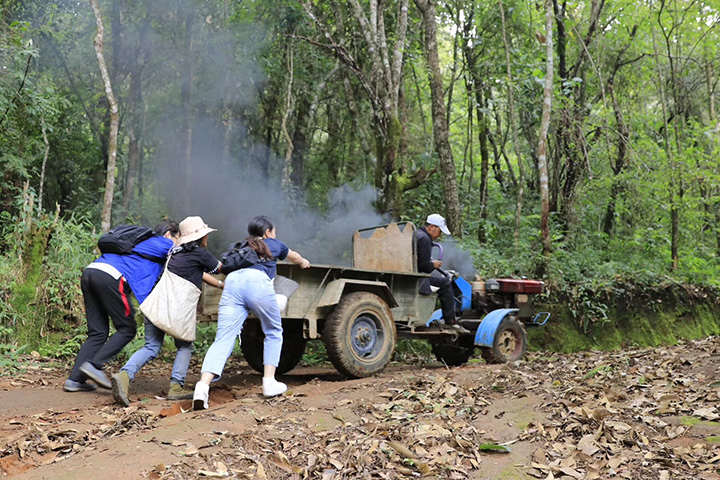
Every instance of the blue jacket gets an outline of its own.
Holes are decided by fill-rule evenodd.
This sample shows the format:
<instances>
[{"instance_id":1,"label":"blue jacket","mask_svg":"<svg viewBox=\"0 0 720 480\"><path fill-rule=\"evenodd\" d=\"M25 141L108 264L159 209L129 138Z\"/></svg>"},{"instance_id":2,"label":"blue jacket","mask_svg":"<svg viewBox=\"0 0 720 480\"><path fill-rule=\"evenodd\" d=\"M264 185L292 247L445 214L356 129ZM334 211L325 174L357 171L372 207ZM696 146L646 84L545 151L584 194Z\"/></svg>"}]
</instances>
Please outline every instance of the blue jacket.
<instances>
[{"instance_id":1,"label":"blue jacket","mask_svg":"<svg viewBox=\"0 0 720 480\"><path fill-rule=\"evenodd\" d=\"M159 236L154 236L135 246L132 254L127 255L113 254L103 254L95 262L108 264L114 267L124 276L137 300L142 303L152 290L163 270L166 257L169 251L174 245L173 241L167 238ZM153 257L155 261L146 257Z\"/></svg>"}]
</instances>

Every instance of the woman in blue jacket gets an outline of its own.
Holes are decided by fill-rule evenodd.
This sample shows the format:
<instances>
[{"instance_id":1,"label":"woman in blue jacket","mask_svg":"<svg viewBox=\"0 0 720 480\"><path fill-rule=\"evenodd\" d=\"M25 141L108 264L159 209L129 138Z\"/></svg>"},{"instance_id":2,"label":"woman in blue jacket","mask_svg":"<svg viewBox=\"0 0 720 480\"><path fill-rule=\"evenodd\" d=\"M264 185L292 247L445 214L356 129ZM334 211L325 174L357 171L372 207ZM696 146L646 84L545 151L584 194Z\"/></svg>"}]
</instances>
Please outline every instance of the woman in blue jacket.
<instances>
[{"instance_id":1,"label":"woman in blue jacket","mask_svg":"<svg viewBox=\"0 0 720 480\"><path fill-rule=\"evenodd\" d=\"M137 329L134 308L130 300L130 293L134 294L140 304L148 296L162 271L167 254L174 245L174 240L179 234L178 223L168 220L156 225L154 236L136 245L131 254L103 254L83 271L81 282L87 321L88 337L81 347L72 370L64 385L64 390L68 392L91 391L96 389L96 384L86 382L89 377L102 388L111 389L111 382L101 368L134 338ZM110 320L117 331L113 335L109 336Z\"/></svg>"}]
</instances>

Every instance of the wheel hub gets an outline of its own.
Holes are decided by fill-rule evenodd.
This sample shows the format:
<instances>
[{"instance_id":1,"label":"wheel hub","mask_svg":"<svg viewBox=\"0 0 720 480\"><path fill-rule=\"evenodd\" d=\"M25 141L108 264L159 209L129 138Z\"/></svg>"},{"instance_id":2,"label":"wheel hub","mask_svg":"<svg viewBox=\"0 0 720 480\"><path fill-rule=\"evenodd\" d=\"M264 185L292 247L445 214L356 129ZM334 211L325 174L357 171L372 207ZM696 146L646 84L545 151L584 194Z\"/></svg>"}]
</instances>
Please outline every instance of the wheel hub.
<instances>
[{"instance_id":1,"label":"wheel hub","mask_svg":"<svg viewBox=\"0 0 720 480\"><path fill-rule=\"evenodd\" d=\"M374 321L370 318L364 316L356 319L352 327L351 335L353 350L361 357L366 357L374 353L380 341L380 334Z\"/></svg>"},{"instance_id":2,"label":"wheel hub","mask_svg":"<svg viewBox=\"0 0 720 480\"><path fill-rule=\"evenodd\" d=\"M512 355L516 351L517 347L517 340L513 332L509 330L504 330L500 335L498 339L498 349L502 355L508 357Z\"/></svg>"}]
</instances>

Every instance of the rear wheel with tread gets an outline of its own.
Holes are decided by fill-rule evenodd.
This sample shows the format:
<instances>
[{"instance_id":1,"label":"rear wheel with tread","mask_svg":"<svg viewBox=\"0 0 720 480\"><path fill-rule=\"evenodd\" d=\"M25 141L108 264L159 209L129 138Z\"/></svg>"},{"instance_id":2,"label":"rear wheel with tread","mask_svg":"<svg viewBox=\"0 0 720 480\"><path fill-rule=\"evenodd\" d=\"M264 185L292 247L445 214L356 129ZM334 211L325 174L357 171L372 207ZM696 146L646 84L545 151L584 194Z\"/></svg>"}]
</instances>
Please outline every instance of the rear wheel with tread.
<instances>
[{"instance_id":1,"label":"rear wheel with tread","mask_svg":"<svg viewBox=\"0 0 720 480\"><path fill-rule=\"evenodd\" d=\"M338 371L350 377L359 378L370 376L383 370L392 358L396 343L396 331L392 314L386 302L376 295L366 292L355 292L345 295L326 320L323 335L329 358Z\"/></svg>"},{"instance_id":2,"label":"rear wheel with tread","mask_svg":"<svg viewBox=\"0 0 720 480\"><path fill-rule=\"evenodd\" d=\"M279 364L276 370L276 374L283 374L293 369L301 360L305 350L306 341L303 337L302 328L302 323L298 321L283 320L283 342ZM253 369L261 373L264 371L263 357L264 345L264 336L259 319L255 318L248 318L244 323L241 335L241 348L244 358Z\"/></svg>"}]
</instances>

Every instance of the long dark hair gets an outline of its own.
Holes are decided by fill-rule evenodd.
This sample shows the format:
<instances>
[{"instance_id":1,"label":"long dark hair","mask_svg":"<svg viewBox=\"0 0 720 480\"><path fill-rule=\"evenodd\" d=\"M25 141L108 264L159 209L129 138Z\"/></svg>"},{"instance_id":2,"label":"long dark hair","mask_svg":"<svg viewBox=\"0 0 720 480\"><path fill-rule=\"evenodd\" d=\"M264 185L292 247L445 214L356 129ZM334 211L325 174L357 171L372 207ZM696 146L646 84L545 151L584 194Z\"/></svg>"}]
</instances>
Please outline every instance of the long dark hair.
<instances>
[{"instance_id":1,"label":"long dark hair","mask_svg":"<svg viewBox=\"0 0 720 480\"><path fill-rule=\"evenodd\" d=\"M172 220L166 218L156 225L154 231L156 235L162 236L166 234L164 233L170 232L173 237L179 236L180 231L179 224Z\"/></svg>"},{"instance_id":2,"label":"long dark hair","mask_svg":"<svg viewBox=\"0 0 720 480\"><path fill-rule=\"evenodd\" d=\"M255 250L259 257L267 259L271 259L272 255L267 245L262 238L266 231L275 228L272 222L267 216L255 216L248 225L248 230L249 236L245 239L251 247Z\"/></svg>"}]
</instances>

